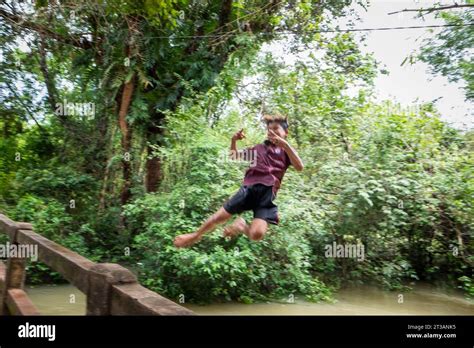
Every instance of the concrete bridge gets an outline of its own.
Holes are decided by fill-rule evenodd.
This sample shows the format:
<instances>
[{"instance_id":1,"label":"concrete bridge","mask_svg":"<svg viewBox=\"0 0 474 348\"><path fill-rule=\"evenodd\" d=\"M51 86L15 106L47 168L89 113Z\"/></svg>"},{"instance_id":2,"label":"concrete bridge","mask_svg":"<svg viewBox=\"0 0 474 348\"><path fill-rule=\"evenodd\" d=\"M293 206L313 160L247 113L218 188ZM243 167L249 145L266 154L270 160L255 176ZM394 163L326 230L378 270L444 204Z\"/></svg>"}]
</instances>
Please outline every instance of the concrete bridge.
<instances>
[{"instance_id":1,"label":"concrete bridge","mask_svg":"<svg viewBox=\"0 0 474 348\"><path fill-rule=\"evenodd\" d=\"M154 292L140 285L135 275L127 269L117 264L109 263L95 263L84 257L42 236L34 231L32 225L28 223L11 221L6 215L0 214L0 234L8 235L10 243L19 246L35 246L38 251L38 259L60 274L73 285L86 295L87 299L86 315L193 315L193 312ZM9 257L6 263L0 260L0 315L41 315L28 296L24 289L27 262L27 258Z\"/></svg>"}]
</instances>

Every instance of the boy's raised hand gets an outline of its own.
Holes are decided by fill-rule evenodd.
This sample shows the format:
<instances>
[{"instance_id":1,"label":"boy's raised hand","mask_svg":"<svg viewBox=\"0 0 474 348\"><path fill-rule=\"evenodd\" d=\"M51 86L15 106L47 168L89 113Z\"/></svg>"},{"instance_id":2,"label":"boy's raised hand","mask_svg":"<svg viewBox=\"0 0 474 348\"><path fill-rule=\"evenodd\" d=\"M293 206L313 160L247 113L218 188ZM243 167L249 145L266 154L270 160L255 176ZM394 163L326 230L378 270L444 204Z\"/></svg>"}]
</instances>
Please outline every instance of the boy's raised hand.
<instances>
[{"instance_id":1,"label":"boy's raised hand","mask_svg":"<svg viewBox=\"0 0 474 348\"><path fill-rule=\"evenodd\" d=\"M232 138L234 140L240 140L244 138L245 138L245 134L243 132L243 127L242 129L235 133Z\"/></svg>"},{"instance_id":2,"label":"boy's raised hand","mask_svg":"<svg viewBox=\"0 0 474 348\"><path fill-rule=\"evenodd\" d=\"M269 139L273 144L284 147L284 146L288 145L288 142L277 134L272 130L270 128L269 133L270 131Z\"/></svg>"}]
</instances>

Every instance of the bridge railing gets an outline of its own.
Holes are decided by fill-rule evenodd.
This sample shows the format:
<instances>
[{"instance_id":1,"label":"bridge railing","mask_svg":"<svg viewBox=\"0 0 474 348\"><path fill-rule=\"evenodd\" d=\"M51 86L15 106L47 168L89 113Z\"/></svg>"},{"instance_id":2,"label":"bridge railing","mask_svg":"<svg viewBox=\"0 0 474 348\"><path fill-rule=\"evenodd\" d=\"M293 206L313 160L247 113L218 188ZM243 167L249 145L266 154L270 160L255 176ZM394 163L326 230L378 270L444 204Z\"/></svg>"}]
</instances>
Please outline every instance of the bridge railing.
<instances>
[{"instance_id":1,"label":"bridge railing","mask_svg":"<svg viewBox=\"0 0 474 348\"><path fill-rule=\"evenodd\" d=\"M154 292L140 285L135 275L127 269L117 264L109 263L95 263L80 255L34 232L32 225L28 223L11 221L6 215L0 214L0 233L7 234L11 245L37 246L38 260L44 263L57 272L86 295L86 315L193 315L193 312ZM27 259L18 257L9 257L6 262L0 261L0 315L36 315L40 314L25 292L24 287L26 272Z\"/></svg>"}]
</instances>

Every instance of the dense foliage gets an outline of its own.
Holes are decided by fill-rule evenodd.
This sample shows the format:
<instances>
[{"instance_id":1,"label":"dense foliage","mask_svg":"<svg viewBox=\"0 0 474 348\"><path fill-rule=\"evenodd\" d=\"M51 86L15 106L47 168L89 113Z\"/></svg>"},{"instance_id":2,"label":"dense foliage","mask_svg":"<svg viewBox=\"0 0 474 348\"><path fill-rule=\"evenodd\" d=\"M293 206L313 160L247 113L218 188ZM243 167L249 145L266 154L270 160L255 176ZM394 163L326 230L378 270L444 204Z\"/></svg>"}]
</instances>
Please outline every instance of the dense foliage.
<instances>
[{"instance_id":1,"label":"dense foliage","mask_svg":"<svg viewBox=\"0 0 474 348\"><path fill-rule=\"evenodd\" d=\"M456 13L442 12L438 14L450 27L444 28L441 33L434 38L425 39L421 48L418 58L430 65L433 72L445 76L451 81L462 82L465 91L466 99L472 101L474 98L474 73L473 69L474 63L474 58L472 52L472 47L474 47L474 26L472 25L474 18L474 6L473 9Z\"/></svg>"}]
</instances>

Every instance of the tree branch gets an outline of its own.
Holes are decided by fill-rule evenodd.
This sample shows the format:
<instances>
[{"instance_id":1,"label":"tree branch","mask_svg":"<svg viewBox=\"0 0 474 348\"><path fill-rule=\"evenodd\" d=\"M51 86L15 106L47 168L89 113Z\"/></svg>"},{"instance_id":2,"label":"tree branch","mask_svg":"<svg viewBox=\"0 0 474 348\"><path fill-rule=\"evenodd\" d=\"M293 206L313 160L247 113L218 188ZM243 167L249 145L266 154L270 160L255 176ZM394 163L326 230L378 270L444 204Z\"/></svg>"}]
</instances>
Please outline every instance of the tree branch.
<instances>
[{"instance_id":1,"label":"tree branch","mask_svg":"<svg viewBox=\"0 0 474 348\"><path fill-rule=\"evenodd\" d=\"M49 70L47 62L46 45L43 34L41 32L39 35L38 47L39 59L39 66L46 84L47 94L47 99L50 105L52 112L54 113L57 107L56 102L57 91L56 90L55 83L54 74Z\"/></svg>"},{"instance_id":2,"label":"tree branch","mask_svg":"<svg viewBox=\"0 0 474 348\"><path fill-rule=\"evenodd\" d=\"M424 12L431 13L437 11L448 10L446 9L462 8L469 7L474 8L474 4L463 4L461 5L457 4L453 4L455 5L450 5L438 7L429 8L425 9L422 8L418 9L406 9L389 13L387 14L390 15L405 12Z\"/></svg>"},{"instance_id":3,"label":"tree branch","mask_svg":"<svg viewBox=\"0 0 474 348\"><path fill-rule=\"evenodd\" d=\"M33 113L29 108L23 101L19 95L16 91L16 89L12 87L8 81L9 80L6 80L4 81L10 91L24 108L25 110L30 116L36 124L37 125L39 130L44 133L46 134L46 132L40 124L35 117Z\"/></svg>"},{"instance_id":4,"label":"tree branch","mask_svg":"<svg viewBox=\"0 0 474 348\"><path fill-rule=\"evenodd\" d=\"M88 49L93 48L92 43L82 36L78 35L71 35L65 36L61 34L57 33L42 25L25 19L20 16L10 13L0 8L0 17L3 18L13 26L18 27L22 29L27 29L35 31L38 33L56 40L59 42L70 45L80 48L84 49Z\"/></svg>"}]
</instances>

